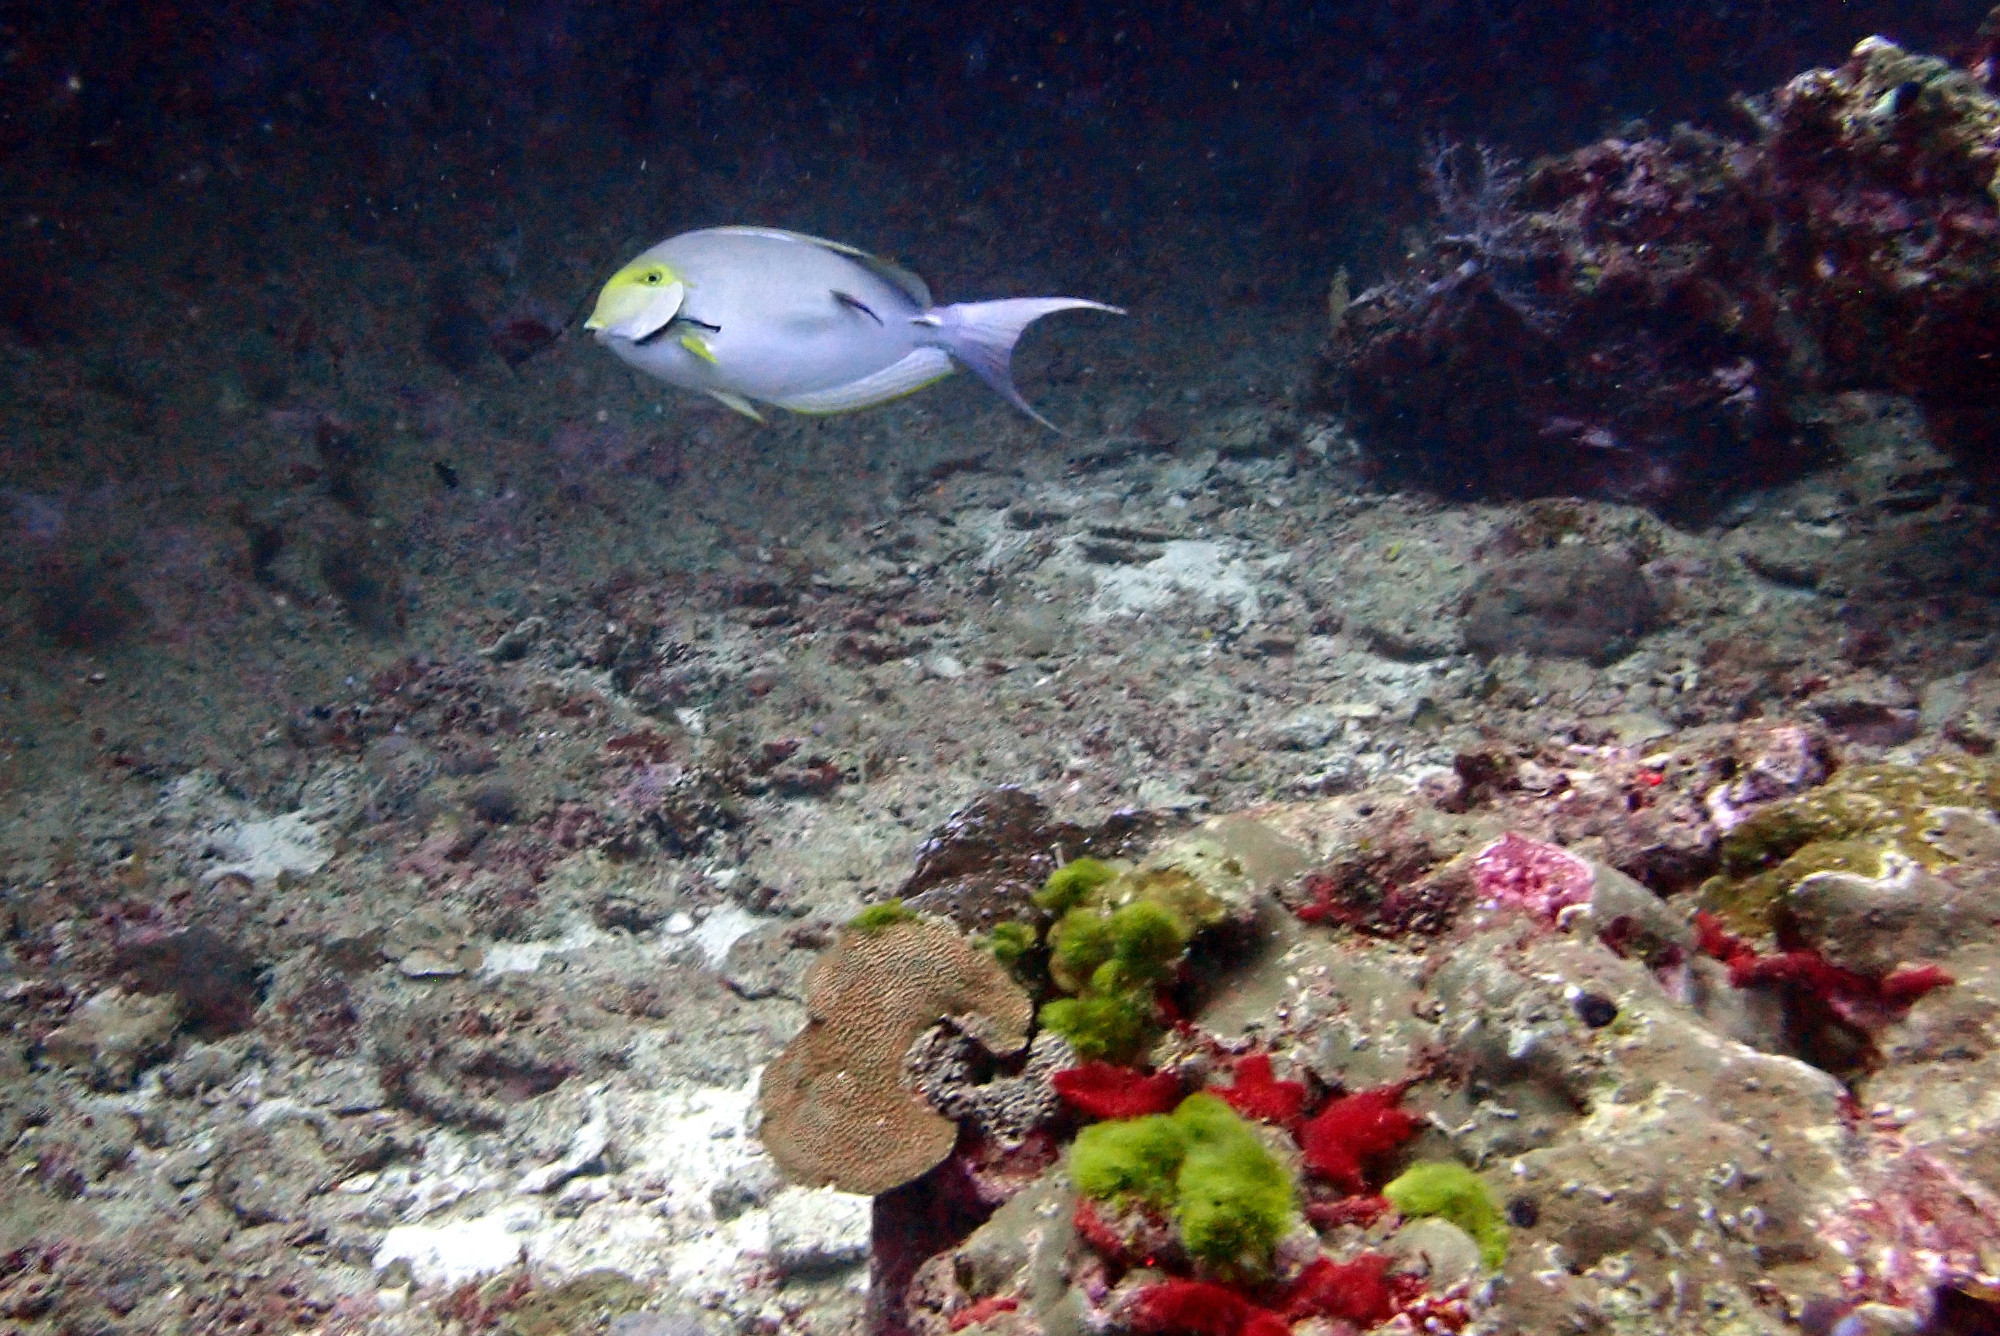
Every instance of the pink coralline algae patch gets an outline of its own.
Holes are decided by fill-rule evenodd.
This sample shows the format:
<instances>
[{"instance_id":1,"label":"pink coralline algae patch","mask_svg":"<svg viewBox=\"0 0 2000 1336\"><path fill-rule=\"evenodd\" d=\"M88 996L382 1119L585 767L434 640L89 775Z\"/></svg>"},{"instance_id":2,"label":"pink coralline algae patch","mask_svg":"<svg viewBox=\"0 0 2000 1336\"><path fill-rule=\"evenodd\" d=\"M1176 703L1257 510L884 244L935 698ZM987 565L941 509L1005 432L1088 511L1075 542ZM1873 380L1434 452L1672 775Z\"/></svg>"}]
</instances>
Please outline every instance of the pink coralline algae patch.
<instances>
[{"instance_id":1,"label":"pink coralline algae patch","mask_svg":"<svg viewBox=\"0 0 2000 1336\"><path fill-rule=\"evenodd\" d=\"M1590 863L1565 849L1508 832L1481 850L1473 859L1473 875L1480 899L1486 904L1516 906L1551 924L1561 910L1589 901L1596 877Z\"/></svg>"},{"instance_id":2,"label":"pink coralline algae patch","mask_svg":"<svg viewBox=\"0 0 2000 1336\"><path fill-rule=\"evenodd\" d=\"M1901 1146L1898 1134L1887 1132L1885 1152L1872 1160L1853 1200L1822 1223L1821 1232L1835 1248L1855 1264L1849 1280L1852 1298L1892 1303L1928 1315L1940 1291L1991 1292L2000 1286L2000 1196L1966 1177L1925 1149Z\"/></svg>"}]
</instances>

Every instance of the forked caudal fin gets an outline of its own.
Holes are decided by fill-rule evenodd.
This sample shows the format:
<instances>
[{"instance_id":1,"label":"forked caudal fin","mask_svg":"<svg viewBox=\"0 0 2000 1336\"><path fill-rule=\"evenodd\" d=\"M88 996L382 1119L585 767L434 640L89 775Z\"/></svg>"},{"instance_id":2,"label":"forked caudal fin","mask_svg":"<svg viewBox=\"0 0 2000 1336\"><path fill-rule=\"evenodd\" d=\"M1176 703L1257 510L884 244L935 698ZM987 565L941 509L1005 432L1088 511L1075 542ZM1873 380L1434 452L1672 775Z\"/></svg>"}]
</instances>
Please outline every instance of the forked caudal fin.
<instances>
[{"instance_id":1,"label":"forked caudal fin","mask_svg":"<svg viewBox=\"0 0 2000 1336\"><path fill-rule=\"evenodd\" d=\"M953 304L935 308L914 319L916 323L936 329L936 342L956 360L976 374L1007 401L1052 430L1061 431L1033 409L1013 386L1010 373L1011 354L1024 329L1040 317L1066 310L1089 309L1124 315L1123 309L1086 299L1060 298L1023 298Z\"/></svg>"}]
</instances>

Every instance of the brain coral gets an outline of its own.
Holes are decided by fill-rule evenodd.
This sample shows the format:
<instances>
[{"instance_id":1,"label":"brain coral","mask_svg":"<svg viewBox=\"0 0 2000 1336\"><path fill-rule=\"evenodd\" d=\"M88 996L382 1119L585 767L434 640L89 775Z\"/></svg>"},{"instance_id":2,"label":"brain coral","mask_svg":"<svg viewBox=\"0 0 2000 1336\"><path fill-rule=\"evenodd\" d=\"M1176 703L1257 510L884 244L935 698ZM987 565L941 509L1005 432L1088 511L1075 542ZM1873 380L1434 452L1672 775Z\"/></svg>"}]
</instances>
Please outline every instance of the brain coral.
<instances>
[{"instance_id":1,"label":"brain coral","mask_svg":"<svg viewBox=\"0 0 2000 1336\"><path fill-rule=\"evenodd\" d=\"M904 1084L905 1056L917 1037L947 1016L997 1056L1019 1052L1025 1042L1032 1011L1030 999L1003 967L944 923L921 920L895 923L872 932L845 932L805 978L808 1025L765 1070L761 1085L762 1140L784 1174L796 1183L871 1195L887 1191L925 1173L950 1153L958 1129Z\"/></svg>"}]
</instances>

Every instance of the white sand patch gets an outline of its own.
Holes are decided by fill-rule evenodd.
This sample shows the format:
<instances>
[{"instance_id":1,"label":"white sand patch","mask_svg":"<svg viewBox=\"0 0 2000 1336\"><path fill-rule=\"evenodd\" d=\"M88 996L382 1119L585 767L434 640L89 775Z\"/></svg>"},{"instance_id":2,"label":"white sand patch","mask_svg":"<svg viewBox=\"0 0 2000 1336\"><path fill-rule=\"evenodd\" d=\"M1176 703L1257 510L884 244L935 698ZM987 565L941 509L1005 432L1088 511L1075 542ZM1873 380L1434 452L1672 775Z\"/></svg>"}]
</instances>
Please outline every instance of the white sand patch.
<instances>
[{"instance_id":1,"label":"white sand patch","mask_svg":"<svg viewBox=\"0 0 2000 1336\"><path fill-rule=\"evenodd\" d=\"M1259 610L1258 583L1269 571L1287 563L1287 556L1251 560L1235 553L1231 545L1221 541L1180 539L1165 542L1160 556L1144 564L1088 567L1097 584L1096 594L1084 617L1090 623L1160 610L1180 598L1233 609L1238 626L1252 622Z\"/></svg>"}]
</instances>

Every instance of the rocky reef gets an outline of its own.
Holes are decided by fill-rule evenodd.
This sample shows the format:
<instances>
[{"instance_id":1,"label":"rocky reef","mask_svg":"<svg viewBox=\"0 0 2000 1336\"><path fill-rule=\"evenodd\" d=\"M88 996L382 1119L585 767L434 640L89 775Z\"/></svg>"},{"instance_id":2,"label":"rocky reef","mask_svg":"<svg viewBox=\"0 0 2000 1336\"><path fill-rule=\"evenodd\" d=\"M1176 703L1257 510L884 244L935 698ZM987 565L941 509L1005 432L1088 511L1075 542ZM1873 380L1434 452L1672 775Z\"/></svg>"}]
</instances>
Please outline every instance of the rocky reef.
<instances>
[{"instance_id":1,"label":"rocky reef","mask_svg":"<svg viewBox=\"0 0 2000 1336\"><path fill-rule=\"evenodd\" d=\"M1575 821L1612 821L1616 749L1539 796L1494 787L1400 799L1385 791L1265 807L1209 823L1131 864L1071 861L1017 901L1028 931L983 938L1040 1006L1043 1042L1107 972L1145 993L1146 1042L1029 1057L985 1047L956 1070L957 1144L875 1203L873 1321L888 1331L1278 1336L1291 1330L1723 1332L1985 1330L2000 1280L2000 1129L1987 1096L2000 1055L2000 823L1987 762L1951 753L1846 766L1825 736L1752 726L1670 746L1644 763L1661 802L1699 811L1713 876L1664 877L1635 844L1575 839ZM936 1046L920 1037L897 1075L877 1063L870 1078L899 1100L925 1090ZM866 915L827 959L837 966L883 931L915 932L900 905ZM1421 901L1425 913L1384 913L1357 889L1371 871ZM1001 1134L965 1097L984 1086L1034 1115ZM790 1116L766 1122L765 1137L792 1137ZM992 958L966 965L989 991ZM1137 927L1156 912L1174 931Z\"/></svg>"},{"instance_id":2,"label":"rocky reef","mask_svg":"<svg viewBox=\"0 0 2000 1336\"><path fill-rule=\"evenodd\" d=\"M1316 398L1347 417L1369 468L1383 479L1452 495L1596 495L1700 512L1724 492L1792 477L1820 453L1819 396L1858 389L1906 394L1920 406L1937 441L1969 474L1988 483L2000 452L2000 414L1992 397L2000 324L2000 105L1982 76L1869 37L1839 69L1809 71L1766 95L1737 101L1751 136L1737 139L1684 126L1659 134L1642 127L1524 167L1483 146L1434 144L1427 169L1439 216L1400 271L1351 299L1335 285L1332 336L1317 369Z\"/></svg>"}]
</instances>

